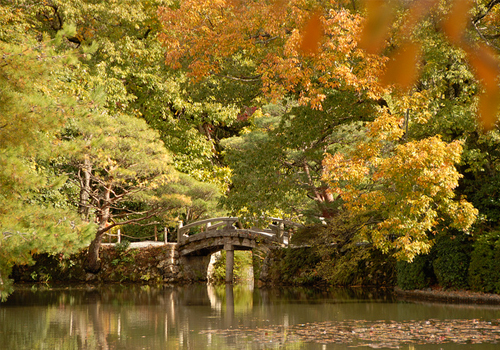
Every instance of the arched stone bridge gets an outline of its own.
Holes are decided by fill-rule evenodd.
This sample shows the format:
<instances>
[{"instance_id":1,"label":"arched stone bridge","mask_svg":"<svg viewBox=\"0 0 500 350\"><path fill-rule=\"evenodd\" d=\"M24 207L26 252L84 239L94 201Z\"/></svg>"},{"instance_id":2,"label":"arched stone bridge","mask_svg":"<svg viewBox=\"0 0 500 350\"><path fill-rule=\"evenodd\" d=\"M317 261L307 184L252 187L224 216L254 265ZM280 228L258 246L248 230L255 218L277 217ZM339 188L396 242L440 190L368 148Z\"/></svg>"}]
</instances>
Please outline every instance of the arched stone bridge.
<instances>
[{"instance_id":1,"label":"arched stone bridge","mask_svg":"<svg viewBox=\"0 0 500 350\"><path fill-rule=\"evenodd\" d=\"M201 274L205 271L212 253L222 250L226 250L226 282L230 283L233 279L234 254L234 250L250 250L259 246L268 246L272 245L287 246L290 238L292 229L301 225L290 221L276 218L269 218L273 222L266 229L252 228L248 229L243 227L238 218L232 217L220 217L194 222L184 226L180 225L177 234L177 246L181 260L181 265L188 267L195 273Z\"/></svg>"},{"instance_id":2,"label":"arched stone bridge","mask_svg":"<svg viewBox=\"0 0 500 350\"><path fill-rule=\"evenodd\" d=\"M279 246L286 247L295 228L301 225L291 221L275 218L267 218L272 222L266 229L256 228L244 228L239 218L233 217L219 217L194 222L184 226L180 224L177 231L177 242L156 242L146 241L130 243L130 248L143 248L153 246L165 246L165 254L170 257L159 265L163 270L164 266L169 266L171 277L175 280L206 280L208 267L212 253L222 250L226 250L226 282L231 283L233 279L234 250L251 250L258 247L264 250L273 246ZM117 242L121 242L121 235L118 229L118 235L108 233L109 237L116 236ZM116 243L103 243L103 245L113 245Z\"/></svg>"}]
</instances>

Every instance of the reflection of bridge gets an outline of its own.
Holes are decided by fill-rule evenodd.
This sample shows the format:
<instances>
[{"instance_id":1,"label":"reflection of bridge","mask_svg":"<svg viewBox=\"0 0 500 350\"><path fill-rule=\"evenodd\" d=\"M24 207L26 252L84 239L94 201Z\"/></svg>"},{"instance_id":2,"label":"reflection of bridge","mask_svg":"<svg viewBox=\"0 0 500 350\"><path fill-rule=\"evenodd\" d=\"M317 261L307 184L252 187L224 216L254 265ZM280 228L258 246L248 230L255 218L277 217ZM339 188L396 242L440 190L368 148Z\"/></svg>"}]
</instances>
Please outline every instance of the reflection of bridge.
<instances>
[{"instance_id":1,"label":"reflection of bridge","mask_svg":"<svg viewBox=\"0 0 500 350\"><path fill-rule=\"evenodd\" d=\"M251 250L260 245L276 245L287 246L290 238L292 229L300 225L290 221L275 218L271 218L272 223L266 228L262 229L254 227L249 229L244 228L238 218L230 217L220 217L194 222L184 226L180 225L177 234L177 242L180 255L185 260L195 260L199 257L209 256L213 253L222 250L226 250L226 282L231 283L233 279L234 255L234 250Z\"/></svg>"}]
</instances>

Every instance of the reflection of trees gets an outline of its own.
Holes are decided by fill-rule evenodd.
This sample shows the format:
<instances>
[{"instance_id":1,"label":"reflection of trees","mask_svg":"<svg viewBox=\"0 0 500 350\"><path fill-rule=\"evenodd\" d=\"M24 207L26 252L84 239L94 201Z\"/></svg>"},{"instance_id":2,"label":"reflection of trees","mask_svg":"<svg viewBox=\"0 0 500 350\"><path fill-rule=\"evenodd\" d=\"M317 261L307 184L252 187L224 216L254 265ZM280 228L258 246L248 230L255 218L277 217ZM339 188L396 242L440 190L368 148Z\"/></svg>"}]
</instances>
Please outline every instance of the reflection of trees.
<instances>
[{"instance_id":1,"label":"reflection of trees","mask_svg":"<svg viewBox=\"0 0 500 350\"><path fill-rule=\"evenodd\" d=\"M269 323L269 297L261 296L259 292L239 285L219 286L192 285L184 287L154 288L147 286L112 286L104 288L96 288L35 292L27 291L18 291L10 301L14 304L30 304L26 312L19 312L20 308L0 308L0 334L8 334L8 349L37 349L41 347L59 349L98 349L103 350L143 348L146 343L152 348L185 349L197 349L211 347L222 349L227 347L244 346L247 340L234 337L230 338L221 338L199 333L192 330L214 330L242 326L263 326ZM277 323L282 322L289 316L285 313L278 316ZM258 317L252 318L246 317L253 313ZM12 317L13 322L4 322Z\"/></svg>"},{"instance_id":2,"label":"reflection of trees","mask_svg":"<svg viewBox=\"0 0 500 350\"><path fill-rule=\"evenodd\" d=\"M308 322L339 321L348 319L387 320L443 318L465 318L470 315L474 318L491 319L499 309L469 309L446 305L425 305L389 303L391 299L370 291L360 292L348 290L316 291L304 288L282 288L278 290L253 290L240 285L224 286L189 285L180 287L112 286L97 288L34 292L28 291L17 291L8 302L0 305L0 348L13 349L62 349L103 350L152 348L157 349L209 349L260 348L258 344L250 343L251 339L233 335L226 337L218 336L219 330L240 328L255 329L266 329L273 327L283 333L282 339L286 339L287 328ZM286 349L299 349L301 344L287 344Z\"/></svg>"}]
</instances>

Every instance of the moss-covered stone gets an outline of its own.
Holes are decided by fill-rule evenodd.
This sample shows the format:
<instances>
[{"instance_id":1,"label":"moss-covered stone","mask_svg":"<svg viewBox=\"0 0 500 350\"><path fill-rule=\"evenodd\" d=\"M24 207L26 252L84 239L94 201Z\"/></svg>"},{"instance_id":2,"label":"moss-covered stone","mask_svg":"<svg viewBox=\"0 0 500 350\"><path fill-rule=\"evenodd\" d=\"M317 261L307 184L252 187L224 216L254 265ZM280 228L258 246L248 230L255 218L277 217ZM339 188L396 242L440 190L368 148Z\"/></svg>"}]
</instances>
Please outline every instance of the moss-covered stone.
<instances>
[{"instance_id":1,"label":"moss-covered stone","mask_svg":"<svg viewBox=\"0 0 500 350\"><path fill-rule=\"evenodd\" d=\"M83 263L85 256L85 250L69 257L43 254L34 256L36 263L31 266L24 265L15 267L11 276L16 282L100 282L104 283L127 282L154 283L183 281L178 264L178 253L169 246L152 247L137 249L124 249L113 247L103 246L100 253L101 261L101 270L95 274L89 274L83 268Z\"/></svg>"}]
</instances>

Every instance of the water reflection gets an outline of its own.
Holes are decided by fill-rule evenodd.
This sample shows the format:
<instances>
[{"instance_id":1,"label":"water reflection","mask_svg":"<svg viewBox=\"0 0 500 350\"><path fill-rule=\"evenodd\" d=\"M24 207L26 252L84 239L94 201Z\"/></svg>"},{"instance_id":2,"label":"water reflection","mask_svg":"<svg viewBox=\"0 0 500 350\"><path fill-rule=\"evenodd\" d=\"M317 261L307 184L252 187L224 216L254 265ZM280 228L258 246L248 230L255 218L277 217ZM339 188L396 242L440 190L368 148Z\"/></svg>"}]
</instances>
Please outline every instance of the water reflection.
<instances>
[{"instance_id":1,"label":"water reflection","mask_svg":"<svg viewBox=\"0 0 500 350\"><path fill-rule=\"evenodd\" d=\"M315 322L353 320L396 320L459 319L480 319L487 320L500 318L498 307L459 306L455 305L395 302L389 293L356 289L317 290L304 288L254 289L250 286L224 286L198 285L163 287L139 286L132 285L120 286L115 285L100 287L74 287L43 289L20 288L6 302L0 305L0 349L7 349L220 349L347 349L351 344L321 344L294 342L277 344L258 342L251 338L234 335L219 336L216 330L240 328L275 331L277 324L284 334L280 339L286 339L287 326ZM482 344L473 349L493 349L494 344ZM425 349L448 349L442 345L425 347ZM453 349L461 348L453 343Z\"/></svg>"}]
</instances>

